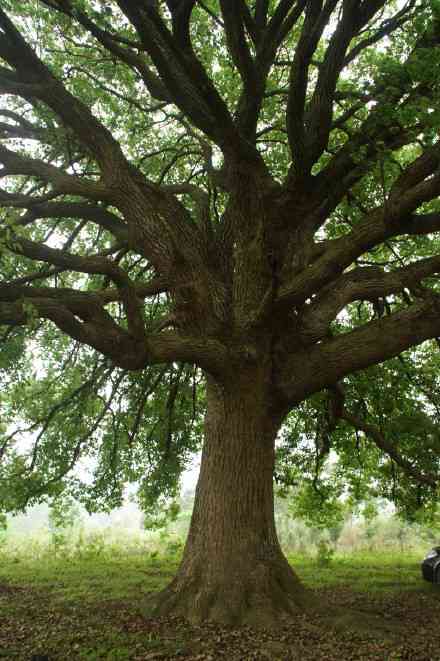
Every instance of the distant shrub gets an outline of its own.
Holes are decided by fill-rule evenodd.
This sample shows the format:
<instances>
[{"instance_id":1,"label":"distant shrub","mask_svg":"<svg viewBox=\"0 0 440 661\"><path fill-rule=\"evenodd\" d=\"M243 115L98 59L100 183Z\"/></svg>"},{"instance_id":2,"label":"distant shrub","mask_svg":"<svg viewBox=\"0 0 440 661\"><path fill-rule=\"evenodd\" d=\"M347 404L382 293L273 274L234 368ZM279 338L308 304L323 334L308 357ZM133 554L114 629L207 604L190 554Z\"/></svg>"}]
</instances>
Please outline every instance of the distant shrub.
<instances>
[{"instance_id":1,"label":"distant shrub","mask_svg":"<svg viewBox=\"0 0 440 661\"><path fill-rule=\"evenodd\" d=\"M182 552L184 544L183 540L179 539L170 539L165 548L165 552L169 555L176 556L178 555Z\"/></svg>"},{"instance_id":2,"label":"distant shrub","mask_svg":"<svg viewBox=\"0 0 440 661\"><path fill-rule=\"evenodd\" d=\"M70 555L70 550L68 547L74 526L81 520L80 514L78 506L73 499L59 497L53 500L49 508L49 529L53 551L55 555Z\"/></svg>"},{"instance_id":3,"label":"distant shrub","mask_svg":"<svg viewBox=\"0 0 440 661\"><path fill-rule=\"evenodd\" d=\"M335 553L335 549L328 544L323 538L317 543L317 550L316 561L319 567L327 567L331 565Z\"/></svg>"},{"instance_id":4,"label":"distant shrub","mask_svg":"<svg viewBox=\"0 0 440 661\"><path fill-rule=\"evenodd\" d=\"M8 525L7 518L6 514L0 512L0 533L2 533L6 532Z\"/></svg>"},{"instance_id":5,"label":"distant shrub","mask_svg":"<svg viewBox=\"0 0 440 661\"><path fill-rule=\"evenodd\" d=\"M0 553L3 553L2 552L6 546L7 538L7 521L6 516L0 513Z\"/></svg>"}]
</instances>

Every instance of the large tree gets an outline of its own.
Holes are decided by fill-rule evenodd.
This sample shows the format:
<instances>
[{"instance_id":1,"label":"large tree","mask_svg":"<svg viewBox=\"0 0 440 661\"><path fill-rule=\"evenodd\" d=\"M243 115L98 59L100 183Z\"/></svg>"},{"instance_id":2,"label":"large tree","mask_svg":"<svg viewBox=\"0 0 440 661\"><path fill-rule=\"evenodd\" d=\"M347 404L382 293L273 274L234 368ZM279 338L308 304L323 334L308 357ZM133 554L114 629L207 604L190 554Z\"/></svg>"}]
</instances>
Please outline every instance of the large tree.
<instances>
[{"instance_id":1,"label":"large tree","mask_svg":"<svg viewBox=\"0 0 440 661\"><path fill-rule=\"evenodd\" d=\"M119 503L126 481L139 481L145 507L171 492L190 452L198 449L199 412L204 411L202 461L190 531L178 575L158 599L158 612L230 622L267 622L310 601L280 550L274 525L273 480L306 480L319 503L333 492L321 469L332 445L354 487L358 472L367 468L373 486L406 503L432 502L437 484L438 453L435 338L440 335L440 210L440 159L439 124L440 11L438 0L2 0L0 11L1 222L2 432L0 447L0 497L3 508L11 510L67 490L96 508ZM93 475L86 478L73 467L88 463ZM279 460L275 471L276 438L281 428Z\"/></svg>"}]
</instances>

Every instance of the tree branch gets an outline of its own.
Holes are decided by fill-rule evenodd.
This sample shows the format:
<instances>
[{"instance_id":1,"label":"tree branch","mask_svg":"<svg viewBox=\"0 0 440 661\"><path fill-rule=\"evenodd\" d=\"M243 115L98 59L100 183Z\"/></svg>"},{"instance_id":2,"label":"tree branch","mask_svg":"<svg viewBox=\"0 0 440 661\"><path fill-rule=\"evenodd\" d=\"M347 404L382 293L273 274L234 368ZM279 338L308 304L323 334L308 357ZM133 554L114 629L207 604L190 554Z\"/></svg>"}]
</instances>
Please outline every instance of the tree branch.
<instances>
[{"instance_id":1,"label":"tree branch","mask_svg":"<svg viewBox=\"0 0 440 661\"><path fill-rule=\"evenodd\" d=\"M86 148L92 152L99 164L104 184L97 182L84 182L78 178L62 173L55 168L34 159L26 159L10 152L4 146L0 150L0 156L7 166L2 174L30 174L53 183L58 191L110 202L120 210L127 219L130 245L134 246L158 268L165 272L172 267L177 255L189 263L202 262L204 255L201 245L204 239L201 232L175 196L160 190L158 186L147 180L144 175L125 159L120 146L110 133L90 112L87 106L71 95L34 53L8 18L4 11L0 9L0 54L15 70L11 78L17 78L26 86L26 91L17 88L16 93L32 99L40 99L52 109L74 133ZM153 26L150 36L157 37L167 45L171 37L165 27L146 20L145 15L140 13L141 25ZM66 0L62 5L75 15L70 2ZM183 60L174 43L173 57ZM27 89L29 84L32 89L30 93Z\"/></svg>"},{"instance_id":2,"label":"tree branch","mask_svg":"<svg viewBox=\"0 0 440 661\"><path fill-rule=\"evenodd\" d=\"M365 26L378 10L386 4L385 0L374 0L359 7L359 3L351 0L346 0L343 4L342 17L330 41L323 60L319 68L318 80L305 116L307 159L308 157L307 170L314 164L326 149L332 125L334 99L337 85L344 63L346 53L349 45L354 36Z\"/></svg>"},{"instance_id":3,"label":"tree branch","mask_svg":"<svg viewBox=\"0 0 440 661\"><path fill-rule=\"evenodd\" d=\"M73 195L78 195L90 199L99 201L109 197L109 189L103 183L68 174L64 171L56 167L41 160L20 155L8 149L0 144L0 162L4 166L0 171L0 177L19 175L28 175L52 184L56 193L61 194L65 193Z\"/></svg>"},{"instance_id":4,"label":"tree branch","mask_svg":"<svg viewBox=\"0 0 440 661\"><path fill-rule=\"evenodd\" d=\"M292 405L301 401L313 393L329 387L349 374L394 357L411 347L440 335L440 297L433 294L422 301L414 303L404 310L386 316L378 320L372 321L353 331L342 334L292 354L280 369L280 390Z\"/></svg>"},{"instance_id":5,"label":"tree branch","mask_svg":"<svg viewBox=\"0 0 440 661\"><path fill-rule=\"evenodd\" d=\"M129 66L133 70L137 71L151 96L160 101L166 103L172 103L172 99L159 77L152 72L143 58L137 53L130 48L124 48L120 46L118 37L110 32L103 29L98 26L88 17L86 13L77 8L73 9L70 1L56 0L40 0L40 2L62 13L79 22L86 30L90 34L110 53Z\"/></svg>"},{"instance_id":6,"label":"tree branch","mask_svg":"<svg viewBox=\"0 0 440 661\"><path fill-rule=\"evenodd\" d=\"M387 273L378 267L357 268L346 273L326 288L322 289L318 297L301 313L299 321L299 331L302 342L314 342L324 337L328 330L329 325L347 304L356 300L368 300L373 301L391 294L397 294L406 288L410 288L430 276L440 273L440 255L420 260L413 264Z\"/></svg>"},{"instance_id":7,"label":"tree branch","mask_svg":"<svg viewBox=\"0 0 440 661\"><path fill-rule=\"evenodd\" d=\"M46 66L38 57L9 19L4 10L0 9L0 56L14 69L21 86L31 86L30 96L34 96L47 104L74 132L83 145L93 153L101 167L101 171L109 180L113 181L115 171L120 171L121 167L127 170L128 164L118 143L104 126L90 111L86 105L68 92L61 82L57 80ZM22 96L27 90L21 91L17 88L17 93ZM3 81L0 76L0 86Z\"/></svg>"},{"instance_id":8,"label":"tree branch","mask_svg":"<svg viewBox=\"0 0 440 661\"><path fill-rule=\"evenodd\" d=\"M368 437L372 439L376 446L395 462L404 472L415 480L419 484L425 484L432 488L437 488L440 479L437 476L419 471L411 462L400 454L396 446L387 440L384 435L378 427L364 421L360 418L350 413L344 408L340 417L356 429L363 432Z\"/></svg>"},{"instance_id":9,"label":"tree branch","mask_svg":"<svg viewBox=\"0 0 440 661\"><path fill-rule=\"evenodd\" d=\"M29 196L21 196L25 198L15 203L10 199L11 206L28 208L27 212L14 222L14 226L25 226L43 218L71 218L87 220L96 224L109 232L121 243L127 243L128 239L128 225L120 218L101 206L86 203L74 202L43 202L35 201ZM4 206L9 206L3 202L0 194L0 203Z\"/></svg>"},{"instance_id":10,"label":"tree branch","mask_svg":"<svg viewBox=\"0 0 440 661\"><path fill-rule=\"evenodd\" d=\"M407 22L413 17L411 10L416 6L416 0L409 0L404 7L392 17L385 20L378 26L374 33L358 42L347 54L343 64L343 68L347 67L352 62L367 48L373 45L402 27Z\"/></svg>"},{"instance_id":11,"label":"tree branch","mask_svg":"<svg viewBox=\"0 0 440 661\"><path fill-rule=\"evenodd\" d=\"M233 0L220 0L220 4L225 28L226 37L230 53L243 81L245 89L250 90L254 85L256 73L254 63L246 39L244 21L244 2Z\"/></svg>"},{"instance_id":12,"label":"tree branch","mask_svg":"<svg viewBox=\"0 0 440 661\"><path fill-rule=\"evenodd\" d=\"M294 169L297 175L301 178L307 174L310 165L307 150L307 141L304 118L309 69L313 55L328 21L330 15L337 4L337 0L328 0L322 9L322 0L312 0L306 4L304 23L295 52L290 72L289 87L286 114L286 123L292 157L294 161Z\"/></svg>"},{"instance_id":13,"label":"tree branch","mask_svg":"<svg viewBox=\"0 0 440 661\"><path fill-rule=\"evenodd\" d=\"M274 45L276 49L281 43L286 35L286 30L291 29L301 15L307 3L307 0L280 0L272 16L267 24L264 37L264 43ZM261 20L267 20L267 3L263 0L259 3Z\"/></svg>"},{"instance_id":14,"label":"tree branch","mask_svg":"<svg viewBox=\"0 0 440 661\"><path fill-rule=\"evenodd\" d=\"M185 46L182 51L182 41L178 41L169 31L159 15L152 6L141 6L131 0L118 0L118 5L135 28L144 47L152 59L157 70L175 104L190 118L192 122L227 153L235 153L240 152L248 157L257 158L257 150L244 141L236 129L226 104L219 94L193 50L188 37L179 32L180 39L184 39Z\"/></svg>"},{"instance_id":15,"label":"tree branch","mask_svg":"<svg viewBox=\"0 0 440 661\"><path fill-rule=\"evenodd\" d=\"M389 238L405 234L422 235L440 231L440 214L412 214L424 202L429 201L440 194L440 170L435 174L405 191L401 190L400 196L393 194L392 200L388 200L386 204L372 211L347 235L324 244L319 252L316 260L309 264L307 269L292 277L291 282L280 285L276 306L279 311L297 305L301 305L327 283L332 282L361 255ZM437 148L437 161L432 162L435 168L440 162L440 148Z\"/></svg>"},{"instance_id":16,"label":"tree branch","mask_svg":"<svg viewBox=\"0 0 440 661\"><path fill-rule=\"evenodd\" d=\"M395 113L383 113L383 106L399 108L407 107L419 99L435 99L435 89L424 82L422 74L416 85L413 76L400 77L398 87L394 83L393 72L384 75L369 95L375 101L375 105L358 129L353 131L352 135L335 154L314 179L316 195L322 206L322 212L327 217L336 207L346 194L377 162L379 152L385 150L391 151L415 141L422 127L416 122L411 125L402 126ZM402 63L402 72L413 70L423 71L419 61L428 48L438 48L440 43L440 25L435 23L418 41L404 63ZM321 201L328 195L328 203L324 206Z\"/></svg>"},{"instance_id":17,"label":"tree branch","mask_svg":"<svg viewBox=\"0 0 440 661\"><path fill-rule=\"evenodd\" d=\"M0 302L0 325L26 325L33 319L33 315L50 320L61 330L69 336L83 344L87 344L112 360L115 365L127 370L142 370L148 365L177 362L196 364L217 378L222 379L228 369L228 355L224 345L215 340L180 335L173 331L163 331L159 333L144 334L141 340L114 322L112 318L102 307L99 299L92 305L93 299L92 295L82 295L73 300L73 296L69 299L34 297L16 302ZM31 311L26 304L26 300L31 304Z\"/></svg>"}]
</instances>

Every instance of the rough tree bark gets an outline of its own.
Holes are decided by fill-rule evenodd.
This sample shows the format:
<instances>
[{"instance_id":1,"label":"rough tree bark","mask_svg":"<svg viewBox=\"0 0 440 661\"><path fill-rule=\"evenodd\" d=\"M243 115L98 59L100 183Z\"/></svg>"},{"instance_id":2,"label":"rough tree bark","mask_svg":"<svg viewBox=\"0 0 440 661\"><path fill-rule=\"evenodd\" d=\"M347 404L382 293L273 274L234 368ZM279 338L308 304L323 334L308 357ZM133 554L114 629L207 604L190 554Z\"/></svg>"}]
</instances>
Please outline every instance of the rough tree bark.
<instances>
[{"instance_id":1,"label":"rough tree bark","mask_svg":"<svg viewBox=\"0 0 440 661\"><path fill-rule=\"evenodd\" d=\"M190 530L180 568L174 580L159 596L157 610L160 614L175 613L194 621L209 619L228 624L244 623L260 626L269 626L279 621L280 615L294 612L312 605L312 598L298 579L281 551L275 527L273 491L274 445L280 418L270 410L270 398L264 386L260 384L248 373L227 388L211 382L208 391L203 453Z\"/></svg>"}]
</instances>

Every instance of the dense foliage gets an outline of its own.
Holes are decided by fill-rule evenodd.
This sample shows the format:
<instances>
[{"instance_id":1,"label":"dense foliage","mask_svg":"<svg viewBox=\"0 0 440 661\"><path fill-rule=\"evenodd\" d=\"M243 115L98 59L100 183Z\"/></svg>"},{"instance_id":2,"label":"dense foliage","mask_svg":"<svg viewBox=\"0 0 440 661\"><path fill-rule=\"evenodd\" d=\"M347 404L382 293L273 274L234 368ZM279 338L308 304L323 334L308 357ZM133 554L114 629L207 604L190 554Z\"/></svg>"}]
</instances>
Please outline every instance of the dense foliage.
<instances>
[{"instance_id":1,"label":"dense foliage","mask_svg":"<svg viewBox=\"0 0 440 661\"><path fill-rule=\"evenodd\" d=\"M0 116L1 208L0 305L0 506L15 511L48 496L69 492L93 510L118 506L128 483L138 483L143 508L175 495L179 476L200 443L204 402L202 370L216 372L215 354L229 331L219 331L223 301L207 308L191 278L215 279L224 266L217 255L227 248L234 252L232 272L247 268L254 258L240 243L240 230L229 244L230 218L238 211L228 170L239 159L259 162L258 181L269 180L268 195L279 204L293 192L282 212L311 218L308 235L274 228L286 242L301 244L301 252L292 254L293 272L316 263L325 249L352 235L358 243L347 258L335 258L341 267L322 276L332 284L292 298L284 284L290 318L282 308L271 311L292 327L319 346L359 329L373 329L373 337L334 350L351 354L388 337L390 346L353 364L305 391L305 402L292 393L290 413L280 435L276 481L300 488L303 508L322 513L341 496L361 499L370 494L388 498L409 515L435 503L440 444L438 313L440 152L438 138L439 125L440 9L438 1L377 2L225 1L140 2L101 0L2 0L0 12ZM148 193L152 219L142 228L127 210L138 203L127 183L129 176ZM209 239L204 247L211 271L190 248L200 234ZM324 190L307 216L303 198ZM212 318L211 326L187 321L195 312ZM201 337L220 343L208 348L194 348ZM140 341L148 345L150 354L137 362ZM128 194L123 204L111 191L119 186ZM367 235L367 220L376 225L376 238ZM363 269L364 283L349 278ZM288 269L284 264L276 277L281 281ZM433 322L418 332L420 319ZM188 344L171 348L176 337Z\"/></svg>"}]
</instances>

